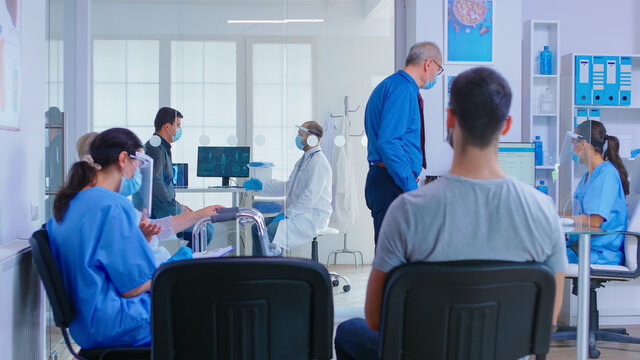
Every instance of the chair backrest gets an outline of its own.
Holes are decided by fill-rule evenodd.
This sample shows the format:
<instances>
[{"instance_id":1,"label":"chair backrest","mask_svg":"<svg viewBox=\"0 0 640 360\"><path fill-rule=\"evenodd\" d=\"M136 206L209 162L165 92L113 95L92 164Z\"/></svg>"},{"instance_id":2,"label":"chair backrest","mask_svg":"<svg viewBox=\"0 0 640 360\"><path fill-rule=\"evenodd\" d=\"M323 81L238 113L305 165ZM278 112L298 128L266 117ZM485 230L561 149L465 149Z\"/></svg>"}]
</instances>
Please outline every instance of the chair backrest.
<instances>
[{"instance_id":1,"label":"chair backrest","mask_svg":"<svg viewBox=\"0 0 640 360\"><path fill-rule=\"evenodd\" d=\"M486 261L465 261L438 263L413 263L398 267L389 273L385 287L382 309L379 354L381 359L514 359L531 354L546 354L549 349L555 290L555 279L549 268L542 264Z\"/></svg>"},{"instance_id":2,"label":"chair backrest","mask_svg":"<svg viewBox=\"0 0 640 360\"><path fill-rule=\"evenodd\" d=\"M327 270L321 265L308 259L237 257L233 258L209 258L169 263L161 266L155 273L152 284L152 359L329 359L332 355L333 321L333 296Z\"/></svg>"},{"instance_id":3,"label":"chair backrest","mask_svg":"<svg viewBox=\"0 0 640 360\"><path fill-rule=\"evenodd\" d=\"M66 329L69 325L74 316L73 311L72 303L66 292L62 276L51 252L48 234L44 228L34 232L29 240L31 247L32 257L43 284L52 309L54 319L56 326Z\"/></svg>"}]
</instances>

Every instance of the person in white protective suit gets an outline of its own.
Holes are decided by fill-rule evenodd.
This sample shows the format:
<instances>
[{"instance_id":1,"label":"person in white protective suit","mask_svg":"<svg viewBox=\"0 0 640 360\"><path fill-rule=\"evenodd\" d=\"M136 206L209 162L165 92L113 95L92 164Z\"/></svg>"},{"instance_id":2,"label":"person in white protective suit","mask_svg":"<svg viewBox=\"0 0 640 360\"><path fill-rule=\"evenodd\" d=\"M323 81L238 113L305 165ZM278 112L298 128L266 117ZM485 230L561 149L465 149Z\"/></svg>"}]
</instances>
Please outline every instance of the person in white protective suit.
<instances>
[{"instance_id":1,"label":"person in white protective suit","mask_svg":"<svg viewBox=\"0 0 640 360\"><path fill-rule=\"evenodd\" d=\"M297 161L289 178L286 182L278 180L272 180L263 184L260 180L252 178L244 182L244 187L248 190L259 190L259 196L285 196L284 211L277 216L265 219L270 242L281 248L288 249L294 248L311 241L318 234L327 227L332 210L331 204L332 196L332 177L331 166L321 150L319 144L324 132L322 127L317 121L308 121L297 127L299 132L295 140L297 147L304 152L303 156ZM253 232L253 256L264 256L258 237L257 230L254 225Z\"/></svg>"}]
</instances>

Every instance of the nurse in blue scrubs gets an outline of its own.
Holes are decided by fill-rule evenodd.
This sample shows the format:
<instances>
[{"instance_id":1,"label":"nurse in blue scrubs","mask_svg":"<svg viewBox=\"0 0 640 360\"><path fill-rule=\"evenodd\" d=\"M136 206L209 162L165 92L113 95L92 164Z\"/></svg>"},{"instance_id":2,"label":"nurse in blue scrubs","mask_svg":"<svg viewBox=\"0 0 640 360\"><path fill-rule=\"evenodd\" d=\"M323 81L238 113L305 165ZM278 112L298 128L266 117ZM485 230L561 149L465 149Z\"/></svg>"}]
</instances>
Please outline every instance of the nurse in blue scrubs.
<instances>
[{"instance_id":1,"label":"nurse in blue scrubs","mask_svg":"<svg viewBox=\"0 0 640 360\"><path fill-rule=\"evenodd\" d=\"M608 135L602 122L590 120L582 123L576 128L575 132L578 136L573 142L574 148L573 152L588 169L580 181L574 193L574 205L571 217L578 223L587 224L592 227L600 228L607 231L625 231L627 226L627 207L625 196L629 194L629 183L627 171L618 153L619 147L619 140L614 136ZM621 265L624 261L624 235L604 235L592 237L591 248L591 264ZM569 262L578 263L578 256L573 250L568 249ZM572 236L568 242L575 241Z\"/></svg>"},{"instance_id":2,"label":"nurse in blue scrubs","mask_svg":"<svg viewBox=\"0 0 640 360\"><path fill-rule=\"evenodd\" d=\"M71 296L75 309L75 316L69 327L72 336L82 348L91 348L121 346L137 346L151 343L150 318L150 283L156 267L153 253L140 229L131 201L119 193L120 189L128 186L138 172L140 163L135 154L142 152L142 143L130 130L115 127L98 135L91 143L90 156L74 164L70 171L67 183L61 188L54 201L54 216L47 224L51 248L57 264L62 274L67 292Z\"/></svg>"}]
</instances>

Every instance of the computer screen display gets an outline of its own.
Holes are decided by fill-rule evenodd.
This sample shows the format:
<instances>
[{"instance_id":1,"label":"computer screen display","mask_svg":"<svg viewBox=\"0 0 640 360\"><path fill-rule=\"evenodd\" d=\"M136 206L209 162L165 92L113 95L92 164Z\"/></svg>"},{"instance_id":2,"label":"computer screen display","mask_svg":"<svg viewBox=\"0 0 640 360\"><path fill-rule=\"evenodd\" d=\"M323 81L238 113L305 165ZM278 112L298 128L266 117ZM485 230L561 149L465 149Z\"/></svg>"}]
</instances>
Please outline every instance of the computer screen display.
<instances>
[{"instance_id":1,"label":"computer screen display","mask_svg":"<svg viewBox=\"0 0 640 360\"><path fill-rule=\"evenodd\" d=\"M498 157L500 166L506 174L514 177L530 185L535 187L535 145L532 143L500 143Z\"/></svg>"},{"instance_id":2,"label":"computer screen display","mask_svg":"<svg viewBox=\"0 0 640 360\"><path fill-rule=\"evenodd\" d=\"M249 171L248 164L250 160L250 147L209 147L199 146L198 151L197 177L221 177L225 178L232 177L249 177Z\"/></svg>"},{"instance_id":3,"label":"computer screen display","mask_svg":"<svg viewBox=\"0 0 640 360\"><path fill-rule=\"evenodd\" d=\"M176 188L188 188L188 163L172 163L173 171L173 183Z\"/></svg>"}]
</instances>

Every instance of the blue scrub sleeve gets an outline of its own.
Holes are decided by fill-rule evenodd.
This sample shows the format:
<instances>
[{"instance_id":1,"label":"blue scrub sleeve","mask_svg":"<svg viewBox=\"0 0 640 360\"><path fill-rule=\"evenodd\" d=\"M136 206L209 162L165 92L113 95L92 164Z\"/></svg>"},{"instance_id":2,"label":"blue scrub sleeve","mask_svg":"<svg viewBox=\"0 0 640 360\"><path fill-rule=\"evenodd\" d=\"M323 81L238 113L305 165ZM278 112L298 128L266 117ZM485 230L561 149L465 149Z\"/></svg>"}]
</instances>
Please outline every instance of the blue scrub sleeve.
<instances>
[{"instance_id":1,"label":"blue scrub sleeve","mask_svg":"<svg viewBox=\"0 0 640 360\"><path fill-rule=\"evenodd\" d=\"M405 192L417 189L417 184L416 179L410 167L411 161L403 147L405 133L414 114L412 107L417 105L417 95L403 88L397 87L391 89L385 100L385 105L383 109L378 137L378 146L382 159L385 163L387 169L397 185ZM414 96L416 100L411 100Z\"/></svg>"},{"instance_id":2,"label":"blue scrub sleeve","mask_svg":"<svg viewBox=\"0 0 640 360\"><path fill-rule=\"evenodd\" d=\"M589 189L586 193L582 203L582 211L584 214L591 215L596 214L602 216L606 221L611 219L613 215L613 211L620 185L620 180L617 174L611 171L603 171L591 180Z\"/></svg>"},{"instance_id":3,"label":"blue scrub sleeve","mask_svg":"<svg viewBox=\"0 0 640 360\"><path fill-rule=\"evenodd\" d=\"M96 258L106 271L117 292L121 294L133 289L152 279L156 267L153 253L136 222L133 208L125 209L118 205L112 205L104 215L103 228L95 231L102 231L96 251Z\"/></svg>"}]
</instances>

